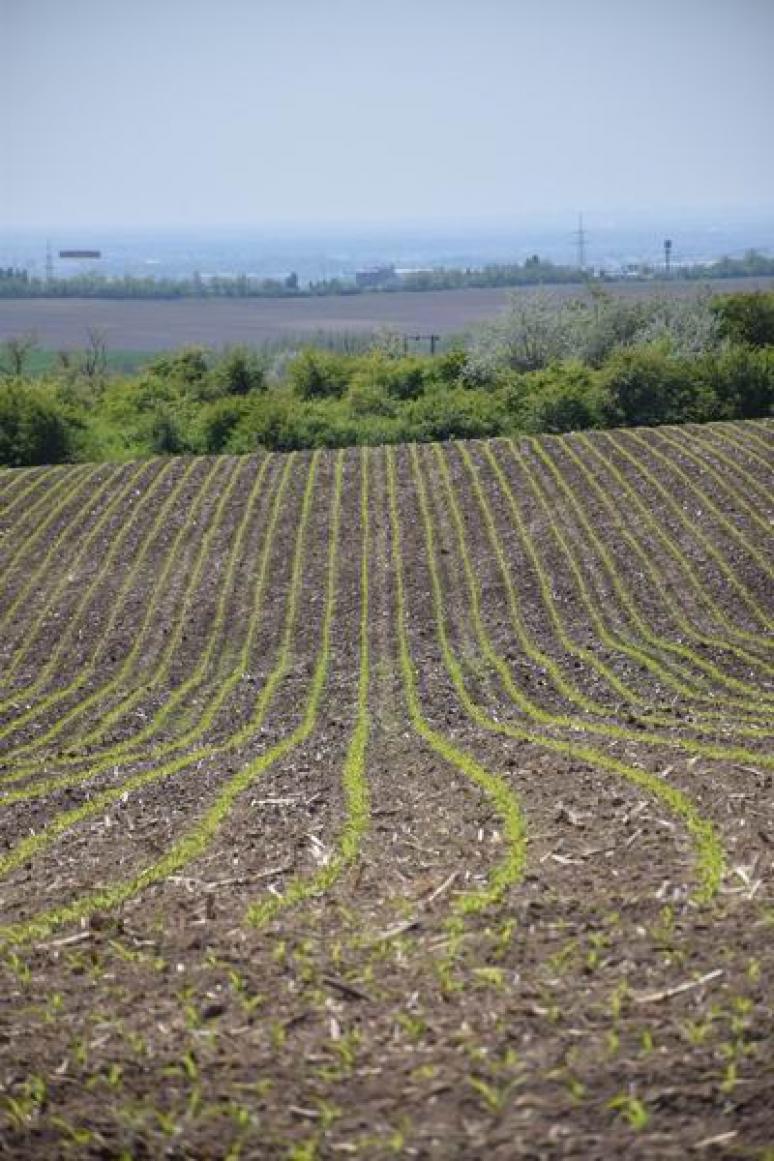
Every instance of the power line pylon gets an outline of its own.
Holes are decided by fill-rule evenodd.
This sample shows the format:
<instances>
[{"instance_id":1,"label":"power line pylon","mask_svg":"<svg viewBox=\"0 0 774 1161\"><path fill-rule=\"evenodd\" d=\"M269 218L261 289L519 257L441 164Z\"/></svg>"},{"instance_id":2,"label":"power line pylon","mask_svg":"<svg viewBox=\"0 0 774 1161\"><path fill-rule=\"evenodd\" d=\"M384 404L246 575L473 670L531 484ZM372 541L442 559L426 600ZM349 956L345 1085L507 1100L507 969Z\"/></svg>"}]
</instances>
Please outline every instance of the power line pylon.
<instances>
[{"instance_id":1,"label":"power line pylon","mask_svg":"<svg viewBox=\"0 0 774 1161\"><path fill-rule=\"evenodd\" d=\"M579 223L578 228L575 234L577 245L577 264L580 271L585 273L586 265L586 250L587 232L584 228L583 219L583 214L579 212Z\"/></svg>"}]
</instances>

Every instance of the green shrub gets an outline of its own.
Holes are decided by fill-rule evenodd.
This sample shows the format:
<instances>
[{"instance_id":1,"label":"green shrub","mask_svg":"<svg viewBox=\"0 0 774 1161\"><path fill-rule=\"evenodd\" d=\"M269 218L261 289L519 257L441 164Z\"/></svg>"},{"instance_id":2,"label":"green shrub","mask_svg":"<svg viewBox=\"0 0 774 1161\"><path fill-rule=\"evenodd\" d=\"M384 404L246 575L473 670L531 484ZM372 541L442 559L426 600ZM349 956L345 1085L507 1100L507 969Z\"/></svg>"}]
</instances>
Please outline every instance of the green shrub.
<instances>
[{"instance_id":1,"label":"green shrub","mask_svg":"<svg viewBox=\"0 0 774 1161\"><path fill-rule=\"evenodd\" d=\"M266 370L264 362L257 353L244 346L236 346L226 351L211 374L212 378L225 394L241 396L266 390Z\"/></svg>"},{"instance_id":2,"label":"green shrub","mask_svg":"<svg viewBox=\"0 0 774 1161\"><path fill-rule=\"evenodd\" d=\"M762 418L774 414L774 348L756 349L749 347L732 347L715 358L702 360L697 364L696 373L703 386L706 395L712 398L714 406L711 414L706 418L727 419L739 419Z\"/></svg>"},{"instance_id":3,"label":"green shrub","mask_svg":"<svg viewBox=\"0 0 774 1161\"><path fill-rule=\"evenodd\" d=\"M176 351L159 355L148 364L149 373L163 380L168 380L181 385L194 385L206 378L210 369L210 353L207 348L200 346L189 346Z\"/></svg>"},{"instance_id":4,"label":"green shrub","mask_svg":"<svg viewBox=\"0 0 774 1161\"><path fill-rule=\"evenodd\" d=\"M428 369L428 377L434 382L450 386L467 386L466 371L468 359L467 352L461 348L456 348L435 358Z\"/></svg>"},{"instance_id":5,"label":"green shrub","mask_svg":"<svg viewBox=\"0 0 774 1161\"><path fill-rule=\"evenodd\" d=\"M351 379L347 397L353 415L394 415L400 403L420 397L424 392L428 375L427 360L414 357L393 358L380 350L352 361L356 368Z\"/></svg>"},{"instance_id":6,"label":"green shrub","mask_svg":"<svg viewBox=\"0 0 774 1161\"><path fill-rule=\"evenodd\" d=\"M417 399L423 395L429 370L427 360L415 357L406 357L390 361L384 361L386 365L377 374L377 382L379 377L383 383L386 394L394 399L403 401Z\"/></svg>"},{"instance_id":7,"label":"green shrub","mask_svg":"<svg viewBox=\"0 0 774 1161\"><path fill-rule=\"evenodd\" d=\"M387 397L382 387L375 383L368 376L361 376L359 372L354 377L347 394L347 400L351 414L361 418L368 416L393 416L396 411L396 405L394 401Z\"/></svg>"},{"instance_id":8,"label":"green shrub","mask_svg":"<svg viewBox=\"0 0 774 1161\"><path fill-rule=\"evenodd\" d=\"M180 415L176 413L174 409L161 404L152 415L149 427L149 450L156 455L176 455L193 450L186 434L186 427Z\"/></svg>"},{"instance_id":9,"label":"green shrub","mask_svg":"<svg viewBox=\"0 0 774 1161\"><path fill-rule=\"evenodd\" d=\"M712 307L719 319L722 334L734 343L744 344L757 348L774 346L774 292L757 291L752 293L738 293L719 296L713 300Z\"/></svg>"},{"instance_id":10,"label":"green shrub","mask_svg":"<svg viewBox=\"0 0 774 1161\"><path fill-rule=\"evenodd\" d=\"M424 441L445 440L452 438L479 438L503 434L507 428L507 417L501 402L496 396L468 391L463 388L445 390L439 389L407 405L405 415L409 432L406 438Z\"/></svg>"},{"instance_id":11,"label":"green shrub","mask_svg":"<svg viewBox=\"0 0 774 1161\"><path fill-rule=\"evenodd\" d=\"M350 379L356 368L356 360L329 351L307 348L290 363L288 369L288 380L295 395L301 399L339 398L344 395L349 385Z\"/></svg>"},{"instance_id":12,"label":"green shrub","mask_svg":"<svg viewBox=\"0 0 774 1161\"><path fill-rule=\"evenodd\" d=\"M0 464L11 466L28 466L66 462L77 458L83 426L82 420L59 403L49 389L24 382L12 380L0 385Z\"/></svg>"},{"instance_id":13,"label":"green shrub","mask_svg":"<svg viewBox=\"0 0 774 1161\"><path fill-rule=\"evenodd\" d=\"M522 391L518 408L513 408L522 427L529 432L559 433L596 427L600 424L602 397L594 372L579 363L559 364L546 370L522 377Z\"/></svg>"},{"instance_id":14,"label":"green shrub","mask_svg":"<svg viewBox=\"0 0 774 1161\"><path fill-rule=\"evenodd\" d=\"M692 361L672 358L655 346L616 352L600 372L601 399L600 404L600 418L606 426L633 426L678 423L706 418L698 380Z\"/></svg>"},{"instance_id":15,"label":"green shrub","mask_svg":"<svg viewBox=\"0 0 774 1161\"><path fill-rule=\"evenodd\" d=\"M206 405L202 408L198 417L198 437L196 441L197 448L208 454L216 454L227 451L249 450L249 446L235 448L233 444L236 433L250 413L249 405L240 397L224 397Z\"/></svg>"}]
</instances>

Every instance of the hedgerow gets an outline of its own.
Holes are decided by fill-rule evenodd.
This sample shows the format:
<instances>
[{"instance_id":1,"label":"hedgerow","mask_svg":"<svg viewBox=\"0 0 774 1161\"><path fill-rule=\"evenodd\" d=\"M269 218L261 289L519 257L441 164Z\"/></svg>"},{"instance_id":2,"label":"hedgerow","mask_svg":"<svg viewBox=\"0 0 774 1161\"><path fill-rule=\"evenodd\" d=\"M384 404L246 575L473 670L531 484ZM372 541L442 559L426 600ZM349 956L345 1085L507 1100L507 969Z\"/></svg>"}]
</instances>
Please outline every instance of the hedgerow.
<instances>
[{"instance_id":1,"label":"hedgerow","mask_svg":"<svg viewBox=\"0 0 774 1161\"><path fill-rule=\"evenodd\" d=\"M134 376L111 378L103 371L88 374L70 366L40 379L16 377L0 384L0 464L14 466L70 461L116 460L167 454L246 454L262 448L279 451L435 440L767 417L774 409L774 354L768 320L772 305L766 296L727 296L722 299L620 301L597 291L587 299L556 304L544 296L514 301L509 311L462 344L435 356L402 354L399 336L375 341L371 349L345 352L314 347L285 351L279 359L239 346L218 355L201 346L159 355Z\"/></svg>"}]
</instances>

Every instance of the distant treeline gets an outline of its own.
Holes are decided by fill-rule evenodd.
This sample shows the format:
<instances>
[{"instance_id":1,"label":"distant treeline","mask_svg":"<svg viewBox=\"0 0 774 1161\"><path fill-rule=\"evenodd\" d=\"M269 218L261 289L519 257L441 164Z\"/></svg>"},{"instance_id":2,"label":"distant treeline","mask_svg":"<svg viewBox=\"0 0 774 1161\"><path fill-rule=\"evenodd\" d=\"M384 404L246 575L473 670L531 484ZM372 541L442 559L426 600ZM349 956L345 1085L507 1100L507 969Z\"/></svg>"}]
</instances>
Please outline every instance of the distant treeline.
<instances>
[{"instance_id":1,"label":"distant treeline","mask_svg":"<svg viewBox=\"0 0 774 1161\"><path fill-rule=\"evenodd\" d=\"M301 286L297 275L292 273L283 279L259 279L245 275L206 277L196 274L188 278L108 276L92 272L67 277L41 278L15 267L0 268L0 298L102 298L125 299L233 298L279 298L415 291L583 284L590 280L590 275L574 266L558 265L535 255L522 263L492 264L479 268L442 268L387 275L379 286L362 286L343 278L324 279ZM713 263L682 265L671 273L672 278L695 280L774 275L774 259L751 249L743 258L725 258ZM649 281L666 279L664 267L643 265L625 275L602 275L593 281Z\"/></svg>"},{"instance_id":2,"label":"distant treeline","mask_svg":"<svg viewBox=\"0 0 774 1161\"><path fill-rule=\"evenodd\" d=\"M366 351L348 353L311 347L260 352L240 347L217 353L196 347L158 356L133 376L110 374L105 347L94 334L87 350L77 355L62 353L57 369L36 379L26 371L35 346L31 337L7 341L0 350L0 463L13 466L82 460L126 459L158 454L229 453L417 441L764 417L774 411L774 293L623 300L596 288L591 296L558 302L548 296L513 296L509 311L456 346L432 356L405 355L400 336L384 334Z\"/></svg>"}]
</instances>

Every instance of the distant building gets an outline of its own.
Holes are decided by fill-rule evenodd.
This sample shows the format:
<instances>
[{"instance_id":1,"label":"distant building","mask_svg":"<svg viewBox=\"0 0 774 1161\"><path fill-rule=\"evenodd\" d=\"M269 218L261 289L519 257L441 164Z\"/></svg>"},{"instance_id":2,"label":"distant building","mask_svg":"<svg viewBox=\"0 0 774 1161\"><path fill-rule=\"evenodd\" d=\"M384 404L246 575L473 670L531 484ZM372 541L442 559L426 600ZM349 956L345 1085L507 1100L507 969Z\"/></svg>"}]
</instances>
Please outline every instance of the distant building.
<instances>
[{"instance_id":1,"label":"distant building","mask_svg":"<svg viewBox=\"0 0 774 1161\"><path fill-rule=\"evenodd\" d=\"M59 251L59 259L97 259L101 258L101 251L92 249L67 249Z\"/></svg>"},{"instance_id":2,"label":"distant building","mask_svg":"<svg viewBox=\"0 0 774 1161\"><path fill-rule=\"evenodd\" d=\"M377 266L357 271L355 277L356 286L361 289L374 288L381 288L393 284L396 280L396 271L393 265Z\"/></svg>"}]
</instances>

